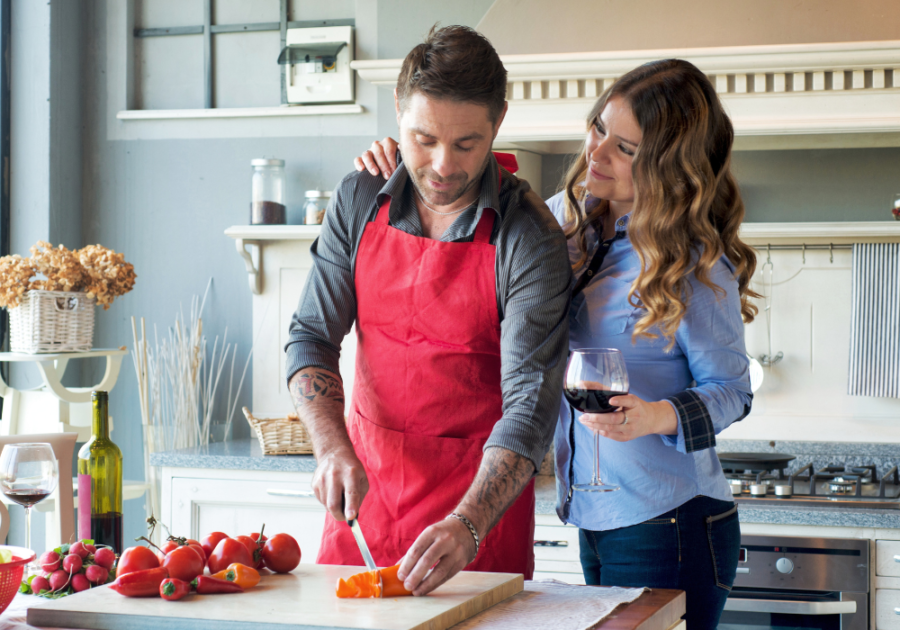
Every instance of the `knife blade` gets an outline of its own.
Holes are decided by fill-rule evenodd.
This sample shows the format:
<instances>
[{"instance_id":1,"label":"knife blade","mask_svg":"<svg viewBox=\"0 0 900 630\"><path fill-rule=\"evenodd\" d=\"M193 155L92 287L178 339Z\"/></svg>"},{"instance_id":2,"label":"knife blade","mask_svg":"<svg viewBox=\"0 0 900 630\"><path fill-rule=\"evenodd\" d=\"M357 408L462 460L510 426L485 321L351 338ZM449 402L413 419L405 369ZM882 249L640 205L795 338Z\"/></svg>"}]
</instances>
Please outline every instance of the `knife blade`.
<instances>
[{"instance_id":1,"label":"knife blade","mask_svg":"<svg viewBox=\"0 0 900 630\"><path fill-rule=\"evenodd\" d=\"M357 543L366 566L369 571L375 571L377 567L370 552L360 527L358 519L348 520L350 528Z\"/></svg>"}]
</instances>

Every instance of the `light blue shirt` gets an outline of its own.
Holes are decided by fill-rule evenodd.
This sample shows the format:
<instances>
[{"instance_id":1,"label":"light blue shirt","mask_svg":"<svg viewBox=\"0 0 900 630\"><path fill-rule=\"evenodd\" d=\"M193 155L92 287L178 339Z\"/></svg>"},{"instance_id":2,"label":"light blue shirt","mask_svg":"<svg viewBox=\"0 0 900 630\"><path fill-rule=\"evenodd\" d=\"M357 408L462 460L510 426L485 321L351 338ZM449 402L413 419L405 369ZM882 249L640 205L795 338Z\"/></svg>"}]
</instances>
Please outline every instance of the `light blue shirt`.
<instances>
[{"instance_id":1,"label":"light blue shirt","mask_svg":"<svg viewBox=\"0 0 900 630\"><path fill-rule=\"evenodd\" d=\"M689 275L691 290L687 311L676 332L674 348L667 353L665 338L631 340L635 325L644 311L629 304L627 295L641 265L627 235L628 214L617 222L617 231L625 231L624 237L613 240L598 272L581 293L574 297L570 308L570 349L593 347L617 348L623 354L629 376L631 393L648 402L668 400L679 417L677 436L648 435L623 443L600 437L600 475L604 482L620 486L619 491L602 493L570 492L570 429L574 429L575 456L573 470L575 483L590 482L593 468L593 434L576 419L573 428L569 404L563 399L555 437L558 504L559 518L587 530L603 531L637 524L669 511L700 495L731 502L732 496L714 449L715 435L749 413L752 399L738 285L732 264L723 256L710 271L710 280L726 292L721 296ZM559 193L546 202L561 224L565 224L564 193ZM600 245L599 235L590 227L587 234L589 260ZM579 259L574 240L569 240L570 260Z\"/></svg>"}]
</instances>

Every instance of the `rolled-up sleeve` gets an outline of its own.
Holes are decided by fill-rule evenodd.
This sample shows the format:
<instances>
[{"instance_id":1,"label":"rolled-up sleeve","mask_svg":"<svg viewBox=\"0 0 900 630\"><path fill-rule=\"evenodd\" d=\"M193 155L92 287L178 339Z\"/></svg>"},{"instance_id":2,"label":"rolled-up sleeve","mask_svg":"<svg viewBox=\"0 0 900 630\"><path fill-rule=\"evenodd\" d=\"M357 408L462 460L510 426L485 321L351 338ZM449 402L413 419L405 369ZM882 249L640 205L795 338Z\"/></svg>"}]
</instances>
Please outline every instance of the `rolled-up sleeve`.
<instances>
[{"instance_id":1,"label":"rolled-up sleeve","mask_svg":"<svg viewBox=\"0 0 900 630\"><path fill-rule=\"evenodd\" d=\"M501 344L503 416L495 425L485 447L501 446L531 460L538 471L552 441L562 392L568 343L568 327L567 314L571 273L564 234L548 212L543 211L537 229L524 230L520 237L505 245L509 249L504 263L509 275L501 326Z\"/></svg>"},{"instance_id":2,"label":"rolled-up sleeve","mask_svg":"<svg viewBox=\"0 0 900 630\"><path fill-rule=\"evenodd\" d=\"M696 385L666 399L673 407L679 418L677 435L661 436L664 442L684 454L713 447L716 443L715 436L734 422L742 419L750 413L752 402L749 375L749 361L746 351L738 288L731 267L721 259L713 268L710 280L726 291L720 296L691 276L692 293L687 311L676 334L676 343L686 357Z\"/></svg>"},{"instance_id":3,"label":"rolled-up sleeve","mask_svg":"<svg viewBox=\"0 0 900 630\"><path fill-rule=\"evenodd\" d=\"M339 374L340 343L350 331L356 317L357 306L352 269L352 252L354 248L347 214L352 207L356 173L346 177L337 188L327 209L321 233L312 246L310 251L313 262L297 308L291 321L286 349L286 371L288 382L297 371L309 367L318 367Z\"/></svg>"}]
</instances>

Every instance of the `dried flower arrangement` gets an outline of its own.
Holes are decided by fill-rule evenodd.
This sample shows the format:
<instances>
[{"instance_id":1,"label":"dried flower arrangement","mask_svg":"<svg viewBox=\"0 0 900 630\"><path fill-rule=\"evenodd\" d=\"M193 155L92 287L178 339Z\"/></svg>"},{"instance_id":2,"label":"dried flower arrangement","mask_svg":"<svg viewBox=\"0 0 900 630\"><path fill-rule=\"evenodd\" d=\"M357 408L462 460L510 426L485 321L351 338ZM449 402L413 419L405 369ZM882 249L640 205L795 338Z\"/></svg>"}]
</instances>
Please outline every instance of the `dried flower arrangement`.
<instances>
[{"instance_id":1,"label":"dried flower arrangement","mask_svg":"<svg viewBox=\"0 0 900 630\"><path fill-rule=\"evenodd\" d=\"M124 260L124 255L99 245L90 245L78 250L70 250L61 244L54 248L50 243L40 241L30 249L32 257L27 259L17 255L0 257L0 307L13 308L18 306L23 295L30 290L39 290L73 292L85 292L88 297L107 310L114 299L132 290L136 279L133 265Z\"/></svg>"}]
</instances>

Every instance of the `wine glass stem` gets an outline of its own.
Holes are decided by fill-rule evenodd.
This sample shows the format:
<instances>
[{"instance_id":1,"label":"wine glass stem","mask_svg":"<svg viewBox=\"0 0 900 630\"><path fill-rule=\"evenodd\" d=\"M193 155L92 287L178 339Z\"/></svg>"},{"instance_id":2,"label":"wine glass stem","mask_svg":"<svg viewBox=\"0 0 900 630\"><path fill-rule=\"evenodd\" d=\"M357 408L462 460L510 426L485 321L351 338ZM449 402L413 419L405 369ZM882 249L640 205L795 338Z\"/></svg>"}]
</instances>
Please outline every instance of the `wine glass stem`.
<instances>
[{"instance_id":1,"label":"wine glass stem","mask_svg":"<svg viewBox=\"0 0 900 630\"><path fill-rule=\"evenodd\" d=\"M32 549L31 544L31 506L24 506L25 514L25 547L30 550ZM25 573L24 577L26 578L30 576L34 569L34 561L27 564L24 569Z\"/></svg>"},{"instance_id":2,"label":"wine glass stem","mask_svg":"<svg viewBox=\"0 0 900 630\"><path fill-rule=\"evenodd\" d=\"M599 460L600 462L599 449L600 435L598 432L594 432L594 473L593 477L592 484L597 485L601 484L600 476L600 472Z\"/></svg>"}]
</instances>

